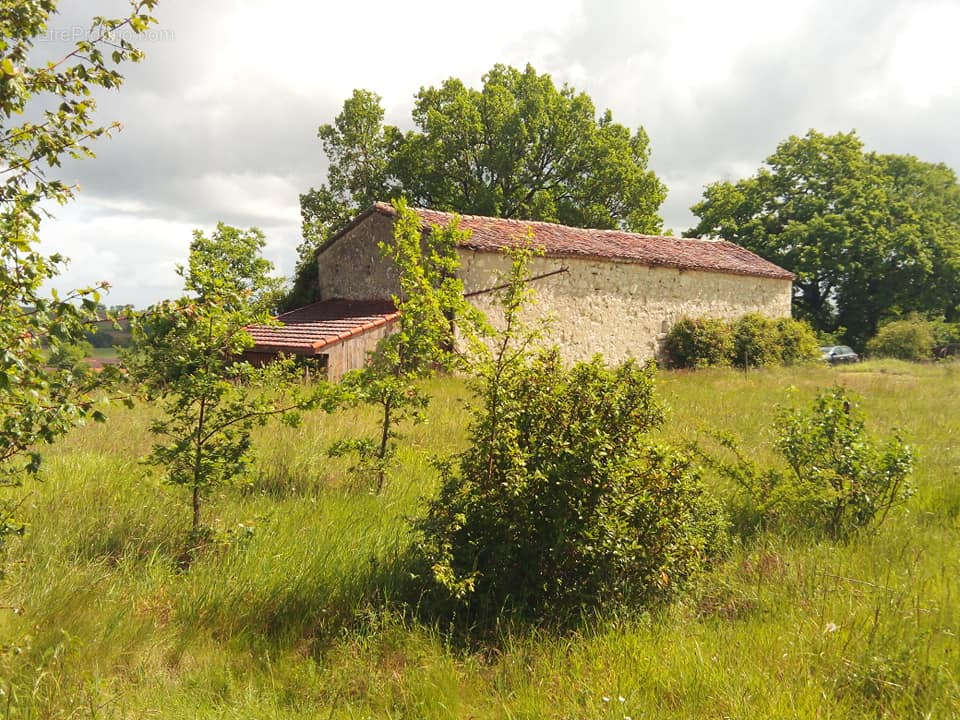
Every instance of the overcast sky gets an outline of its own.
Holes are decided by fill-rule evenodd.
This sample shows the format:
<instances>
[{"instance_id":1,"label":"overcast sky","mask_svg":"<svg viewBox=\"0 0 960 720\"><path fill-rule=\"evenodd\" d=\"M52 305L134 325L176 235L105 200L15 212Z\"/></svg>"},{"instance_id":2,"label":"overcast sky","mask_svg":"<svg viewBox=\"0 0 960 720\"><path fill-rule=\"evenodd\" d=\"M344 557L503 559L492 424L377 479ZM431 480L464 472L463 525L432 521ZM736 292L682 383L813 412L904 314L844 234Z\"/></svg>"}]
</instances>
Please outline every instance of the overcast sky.
<instances>
[{"instance_id":1,"label":"overcast sky","mask_svg":"<svg viewBox=\"0 0 960 720\"><path fill-rule=\"evenodd\" d=\"M100 118L123 121L124 131L98 145L98 158L66 167L64 179L80 184L79 198L42 227L44 244L73 258L60 286L66 288L107 280L114 286L107 302L144 305L179 292L174 266L185 259L192 229L224 223L262 228L268 236L268 255L285 275L292 271L299 239L299 193L325 179L326 162L316 137L317 125L331 120L354 87L370 88L383 96L388 122L407 128L415 90L455 75L474 85L494 63L531 64L591 95L599 109L610 108L617 122L646 128L653 144L651 165L670 190L661 214L678 233L694 224L690 209L708 182L751 175L781 140L812 128L827 132L857 130L870 150L913 154L960 170L960 0L821 0L701 2L630 0L486 0L482 3L258 0L162 0L156 12L160 24L143 43L147 60L128 69L125 87L100 99ZM64 0L41 50L52 53L95 15L122 12L122 0Z\"/></svg>"}]
</instances>

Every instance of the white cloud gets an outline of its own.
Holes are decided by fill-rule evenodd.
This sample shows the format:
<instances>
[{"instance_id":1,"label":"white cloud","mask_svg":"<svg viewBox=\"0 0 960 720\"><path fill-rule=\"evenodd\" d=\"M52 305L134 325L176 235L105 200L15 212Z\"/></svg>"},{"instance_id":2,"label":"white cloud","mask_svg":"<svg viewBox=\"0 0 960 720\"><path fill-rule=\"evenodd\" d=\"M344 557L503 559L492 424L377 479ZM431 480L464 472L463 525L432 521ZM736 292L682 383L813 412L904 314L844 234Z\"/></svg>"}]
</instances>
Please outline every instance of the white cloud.
<instances>
[{"instance_id":1,"label":"white cloud","mask_svg":"<svg viewBox=\"0 0 960 720\"><path fill-rule=\"evenodd\" d=\"M106 280L112 285L106 301L109 305L135 302L145 304L159 298L176 294L182 285L175 273L176 263L185 261L193 227L188 224L132 215L103 215L87 219L82 211L63 213L57 222L45 222L41 227L42 247L46 252L58 251L69 258L70 262L57 284L61 288L86 287Z\"/></svg>"},{"instance_id":2,"label":"white cloud","mask_svg":"<svg viewBox=\"0 0 960 720\"><path fill-rule=\"evenodd\" d=\"M292 183L290 179L270 174L209 172L190 180L185 190L203 204L206 210L229 223L231 216L241 210L244 214L262 218L261 222L273 224L287 221L299 213L298 194L302 189Z\"/></svg>"},{"instance_id":3,"label":"white cloud","mask_svg":"<svg viewBox=\"0 0 960 720\"><path fill-rule=\"evenodd\" d=\"M960 93L960 45L957 41L957 33L960 28L960 4L940 2L915 7L907 14L894 42L889 65L889 78L908 103L923 108L929 107L936 100Z\"/></svg>"},{"instance_id":4,"label":"white cloud","mask_svg":"<svg viewBox=\"0 0 960 720\"><path fill-rule=\"evenodd\" d=\"M320 94L339 100L358 86L378 88L388 105L407 102L412 91L423 84L462 74L477 77L490 64L487 58L500 56L531 57L554 49L548 37L564 31L579 18L579 2L572 0L517 2L513 0L490 0L475 10L448 0L424 0L408 3L386 2L319 3L303 0L281 3L258 0L231 7L213 32L216 42L216 63L207 65L198 81L186 91L188 100L214 100L238 85L268 84L283 94Z\"/></svg>"}]
</instances>

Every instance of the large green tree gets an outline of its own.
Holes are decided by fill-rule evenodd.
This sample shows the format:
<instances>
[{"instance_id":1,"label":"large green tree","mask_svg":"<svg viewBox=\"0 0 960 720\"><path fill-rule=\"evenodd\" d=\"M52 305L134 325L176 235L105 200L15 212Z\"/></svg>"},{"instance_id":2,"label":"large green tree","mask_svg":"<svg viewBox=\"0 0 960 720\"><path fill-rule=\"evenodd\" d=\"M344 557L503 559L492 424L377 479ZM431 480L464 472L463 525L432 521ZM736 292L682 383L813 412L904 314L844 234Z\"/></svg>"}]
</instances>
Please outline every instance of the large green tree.
<instances>
[{"instance_id":1,"label":"large green tree","mask_svg":"<svg viewBox=\"0 0 960 720\"><path fill-rule=\"evenodd\" d=\"M846 340L859 345L872 335L881 320L911 312L956 318L960 312L960 191L954 171L942 164L923 163L914 157L866 152L855 132L826 135L812 130L803 137L792 136L779 145L756 175L736 182L718 182L707 186L703 200L691 208L701 221L687 234L723 236L796 273L795 312L826 332L844 329Z\"/></svg>"},{"instance_id":2,"label":"large green tree","mask_svg":"<svg viewBox=\"0 0 960 720\"><path fill-rule=\"evenodd\" d=\"M658 233L663 223L658 213L667 189L649 168L649 138L642 127L634 131L614 121L610 110L599 113L589 96L567 85L557 87L551 77L527 66L524 70L497 64L484 76L481 88L469 88L460 79L450 78L437 87L423 87L414 98L413 129L406 132L384 123L384 112L378 94L356 89L332 124L321 125L318 134L330 162L326 183L301 195L304 241L301 247L298 283L288 303L311 301L315 251L330 234L372 201L404 196L414 205L469 214L551 221L583 227L623 228L638 232Z\"/></svg>"}]
</instances>

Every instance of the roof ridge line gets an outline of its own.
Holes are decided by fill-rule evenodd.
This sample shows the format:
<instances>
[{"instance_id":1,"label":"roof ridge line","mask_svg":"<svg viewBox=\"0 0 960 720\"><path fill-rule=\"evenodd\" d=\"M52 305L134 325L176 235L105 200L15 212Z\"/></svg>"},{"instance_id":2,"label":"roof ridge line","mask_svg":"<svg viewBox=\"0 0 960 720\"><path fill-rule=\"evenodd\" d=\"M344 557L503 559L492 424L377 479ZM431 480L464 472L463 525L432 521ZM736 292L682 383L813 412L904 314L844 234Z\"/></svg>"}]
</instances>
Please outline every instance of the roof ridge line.
<instances>
[{"instance_id":1,"label":"roof ridge line","mask_svg":"<svg viewBox=\"0 0 960 720\"><path fill-rule=\"evenodd\" d=\"M534 236L534 245L542 247L547 257L590 257L614 262L637 263L651 267L671 267L681 270L693 270L789 280L794 280L796 275L743 246L722 238L687 238L679 236L642 234L614 228L585 228L538 220L523 220L457 213L427 208L410 207L417 215L421 228L426 230L456 216L462 220L461 228L470 234L458 243L460 247L481 252L498 251L521 244L523 233ZM397 212L392 205L377 200L321 248L320 253L374 212L393 219Z\"/></svg>"},{"instance_id":2,"label":"roof ridge line","mask_svg":"<svg viewBox=\"0 0 960 720\"><path fill-rule=\"evenodd\" d=\"M490 215L479 215L410 205L410 210L439 214L471 220L490 220L503 223L510 223L520 225L534 225L561 228L569 230L597 233L619 233L641 238L713 243L720 242L730 242L722 238L695 238L671 235L640 233L618 228L601 228L576 226L550 221L512 218ZM383 201L375 201L368 210L376 209L392 217L396 215L396 211L391 204Z\"/></svg>"}]
</instances>

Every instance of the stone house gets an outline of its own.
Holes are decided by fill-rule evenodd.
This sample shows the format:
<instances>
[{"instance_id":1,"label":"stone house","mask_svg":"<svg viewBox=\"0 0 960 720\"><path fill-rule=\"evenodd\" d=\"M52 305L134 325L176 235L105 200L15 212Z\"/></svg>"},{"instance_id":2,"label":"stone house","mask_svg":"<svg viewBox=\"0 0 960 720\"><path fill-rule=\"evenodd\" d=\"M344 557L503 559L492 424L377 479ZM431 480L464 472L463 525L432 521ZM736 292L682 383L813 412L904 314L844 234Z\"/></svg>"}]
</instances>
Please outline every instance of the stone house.
<instances>
[{"instance_id":1,"label":"stone house","mask_svg":"<svg viewBox=\"0 0 960 720\"><path fill-rule=\"evenodd\" d=\"M458 250L461 266L459 271L469 301L497 322L494 288L510 264L504 249L530 239L544 254L533 259L530 270L537 297L534 312L551 316L552 338L568 361L587 359L600 352L611 362L658 357L666 330L683 315L734 318L753 311L774 317L790 316L793 274L727 241L641 235L617 230L584 229L549 223L460 215L460 227L471 232ZM317 302L278 317L283 327L250 329L257 345L247 355L261 361L281 352L316 358L333 380L363 363L366 355L389 330L397 315L389 299L398 286L394 264L381 256L377 244L391 237L395 212L390 204L375 203L334 236L318 251L319 286ZM433 225L446 225L454 214L415 208L427 233Z\"/></svg>"}]
</instances>

